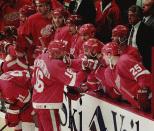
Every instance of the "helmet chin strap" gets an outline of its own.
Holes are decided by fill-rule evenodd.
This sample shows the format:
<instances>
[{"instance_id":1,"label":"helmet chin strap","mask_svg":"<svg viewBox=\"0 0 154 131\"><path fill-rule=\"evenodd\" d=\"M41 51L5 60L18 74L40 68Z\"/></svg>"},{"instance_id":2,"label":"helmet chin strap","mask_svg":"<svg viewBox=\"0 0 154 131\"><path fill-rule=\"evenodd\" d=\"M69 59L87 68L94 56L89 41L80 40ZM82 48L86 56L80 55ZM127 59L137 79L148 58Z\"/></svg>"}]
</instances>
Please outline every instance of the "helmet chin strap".
<instances>
[{"instance_id":1,"label":"helmet chin strap","mask_svg":"<svg viewBox=\"0 0 154 131\"><path fill-rule=\"evenodd\" d=\"M124 38L123 39L119 37L119 40L118 38L120 45L121 45L127 42L128 39Z\"/></svg>"},{"instance_id":2,"label":"helmet chin strap","mask_svg":"<svg viewBox=\"0 0 154 131\"><path fill-rule=\"evenodd\" d=\"M92 53L90 54L91 58L96 58L97 54L97 52L94 56Z\"/></svg>"}]
</instances>

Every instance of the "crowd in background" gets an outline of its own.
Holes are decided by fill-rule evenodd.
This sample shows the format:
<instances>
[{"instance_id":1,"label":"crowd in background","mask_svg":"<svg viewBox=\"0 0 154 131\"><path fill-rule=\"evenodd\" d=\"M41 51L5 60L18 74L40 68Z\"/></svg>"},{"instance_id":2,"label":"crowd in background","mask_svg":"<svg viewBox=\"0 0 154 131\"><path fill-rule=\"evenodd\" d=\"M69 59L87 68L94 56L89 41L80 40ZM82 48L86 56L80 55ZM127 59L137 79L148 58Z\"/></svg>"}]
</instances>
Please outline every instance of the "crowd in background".
<instances>
[{"instance_id":1,"label":"crowd in background","mask_svg":"<svg viewBox=\"0 0 154 131\"><path fill-rule=\"evenodd\" d=\"M29 131L34 130L34 122L33 117L36 113L38 126L40 131L60 131L60 121L58 112L61 107L63 97L64 85L66 85L68 90L67 95L69 99L76 100L81 97L81 93L93 91L98 95L106 95L110 98L127 103L139 110L150 113L151 111L152 85L152 76L151 72L152 64L152 48L154 44L154 0L147 0L141 1L129 0L0 0L0 64L1 68L0 85L0 93L5 102L9 105L6 110L6 122L11 127L15 127L16 131L27 130ZM20 127L20 121L25 123Z\"/></svg>"}]
</instances>

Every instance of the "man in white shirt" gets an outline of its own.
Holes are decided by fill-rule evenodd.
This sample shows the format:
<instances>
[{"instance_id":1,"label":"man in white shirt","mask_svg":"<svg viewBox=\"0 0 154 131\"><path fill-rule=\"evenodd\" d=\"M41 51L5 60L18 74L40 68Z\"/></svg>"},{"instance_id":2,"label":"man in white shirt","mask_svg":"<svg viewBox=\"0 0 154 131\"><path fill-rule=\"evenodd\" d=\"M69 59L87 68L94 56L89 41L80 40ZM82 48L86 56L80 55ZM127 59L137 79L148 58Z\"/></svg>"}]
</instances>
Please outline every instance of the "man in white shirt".
<instances>
[{"instance_id":1,"label":"man in white shirt","mask_svg":"<svg viewBox=\"0 0 154 131\"><path fill-rule=\"evenodd\" d=\"M128 10L128 19L129 23L132 27L131 31L130 32L128 40L128 44L134 46L132 47L136 47L139 51L140 55L141 53L143 65L148 69L151 70L151 49L154 43L154 31L145 24L142 22L143 14L142 8L136 5L132 5Z\"/></svg>"}]
</instances>

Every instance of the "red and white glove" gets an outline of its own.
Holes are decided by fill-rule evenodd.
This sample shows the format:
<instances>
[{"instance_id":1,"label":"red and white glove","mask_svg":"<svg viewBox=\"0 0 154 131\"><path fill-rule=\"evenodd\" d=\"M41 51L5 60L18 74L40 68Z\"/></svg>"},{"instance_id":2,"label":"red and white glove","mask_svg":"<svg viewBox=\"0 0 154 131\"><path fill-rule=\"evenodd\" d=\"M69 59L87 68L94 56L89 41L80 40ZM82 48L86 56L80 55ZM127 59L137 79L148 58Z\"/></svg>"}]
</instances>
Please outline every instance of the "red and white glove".
<instances>
[{"instance_id":1,"label":"red and white glove","mask_svg":"<svg viewBox=\"0 0 154 131\"><path fill-rule=\"evenodd\" d=\"M98 66L98 60L96 60L90 59L84 58L82 60L82 69L85 70L95 70Z\"/></svg>"},{"instance_id":2,"label":"red and white glove","mask_svg":"<svg viewBox=\"0 0 154 131\"><path fill-rule=\"evenodd\" d=\"M71 66L72 59L71 61L70 55L66 55L63 57L63 61L67 66Z\"/></svg>"},{"instance_id":3,"label":"red and white glove","mask_svg":"<svg viewBox=\"0 0 154 131\"><path fill-rule=\"evenodd\" d=\"M83 83L78 90L79 90L80 93L83 93L87 92L89 88L86 83Z\"/></svg>"},{"instance_id":4,"label":"red and white glove","mask_svg":"<svg viewBox=\"0 0 154 131\"><path fill-rule=\"evenodd\" d=\"M6 120L6 124L10 127L15 127L17 124L18 126L19 120L20 122L18 114L16 114L6 113L5 120Z\"/></svg>"},{"instance_id":5,"label":"red and white glove","mask_svg":"<svg viewBox=\"0 0 154 131\"><path fill-rule=\"evenodd\" d=\"M149 92L148 88L145 88L138 90L137 95L137 101L138 101L140 105L140 109L143 111L147 112L151 110L151 103L149 97Z\"/></svg>"},{"instance_id":6,"label":"red and white glove","mask_svg":"<svg viewBox=\"0 0 154 131\"><path fill-rule=\"evenodd\" d=\"M81 97L81 96L77 87L67 86L67 93L66 94L69 99L77 101L75 100L79 100L77 99Z\"/></svg>"}]
</instances>

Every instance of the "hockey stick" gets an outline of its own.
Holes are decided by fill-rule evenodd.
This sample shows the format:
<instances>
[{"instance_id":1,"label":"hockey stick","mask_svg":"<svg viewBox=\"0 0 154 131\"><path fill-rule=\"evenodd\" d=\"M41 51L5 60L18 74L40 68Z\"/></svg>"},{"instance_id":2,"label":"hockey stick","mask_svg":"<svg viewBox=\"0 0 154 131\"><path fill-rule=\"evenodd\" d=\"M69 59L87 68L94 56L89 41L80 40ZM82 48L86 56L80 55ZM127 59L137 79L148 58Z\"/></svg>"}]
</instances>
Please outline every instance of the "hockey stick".
<instances>
[{"instance_id":1,"label":"hockey stick","mask_svg":"<svg viewBox=\"0 0 154 131\"><path fill-rule=\"evenodd\" d=\"M3 131L8 125L9 124L5 124L0 130L1 131Z\"/></svg>"}]
</instances>

